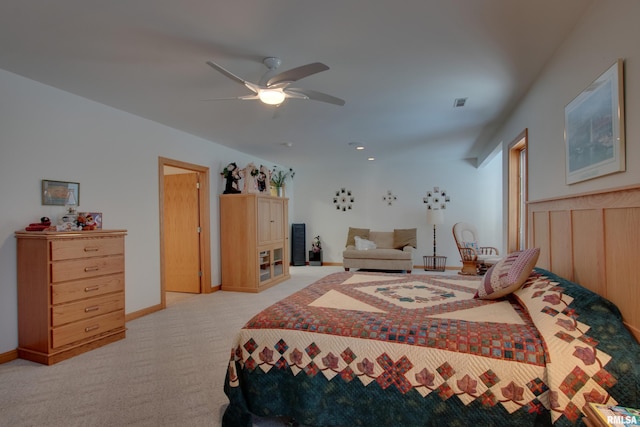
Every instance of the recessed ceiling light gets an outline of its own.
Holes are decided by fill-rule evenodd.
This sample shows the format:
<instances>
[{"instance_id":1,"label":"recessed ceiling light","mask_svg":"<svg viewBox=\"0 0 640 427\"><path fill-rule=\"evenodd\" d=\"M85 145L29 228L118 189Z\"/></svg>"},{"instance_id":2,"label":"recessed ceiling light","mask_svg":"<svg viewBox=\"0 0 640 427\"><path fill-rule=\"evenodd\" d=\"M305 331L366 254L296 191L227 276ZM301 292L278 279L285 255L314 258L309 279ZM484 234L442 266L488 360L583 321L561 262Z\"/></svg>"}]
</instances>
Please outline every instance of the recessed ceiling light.
<instances>
[{"instance_id":1,"label":"recessed ceiling light","mask_svg":"<svg viewBox=\"0 0 640 427\"><path fill-rule=\"evenodd\" d=\"M361 145L357 145L359 146L356 146L356 150L364 150L365 147Z\"/></svg>"},{"instance_id":2,"label":"recessed ceiling light","mask_svg":"<svg viewBox=\"0 0 640 427\"><path fill-rule=\"evenodd\" d=\"M366 160L373 161L375 160L375 157L368 157L368 159Z\"/></svg>"}]
</instances>

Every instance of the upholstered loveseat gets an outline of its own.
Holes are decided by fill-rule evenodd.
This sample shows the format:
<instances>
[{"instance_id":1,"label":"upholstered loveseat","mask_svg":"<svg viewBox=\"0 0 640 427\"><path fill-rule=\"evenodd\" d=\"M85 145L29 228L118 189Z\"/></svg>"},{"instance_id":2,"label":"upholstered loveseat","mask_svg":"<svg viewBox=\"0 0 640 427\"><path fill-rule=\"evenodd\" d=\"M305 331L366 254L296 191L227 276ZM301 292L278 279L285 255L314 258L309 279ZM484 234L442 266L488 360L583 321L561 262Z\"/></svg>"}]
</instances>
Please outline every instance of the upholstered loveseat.
<instances>
[{"instance_id":1,"label":"upholstered loveseat","mask_svg":"<svg viewBox=\"0 0 640 427\"><path fill-rule=\"evenodd\" d=\"M357 228L349 228L346 247L343 253L343 267L348 272L351 268L381 270L403 270L410 274L413 266L413 251L416 247L416 229L398 229L388 232ZM356 236L360 239L361 247L370 247L366 249L357 249L356 244Z\"/></svg>"}]
</instances>

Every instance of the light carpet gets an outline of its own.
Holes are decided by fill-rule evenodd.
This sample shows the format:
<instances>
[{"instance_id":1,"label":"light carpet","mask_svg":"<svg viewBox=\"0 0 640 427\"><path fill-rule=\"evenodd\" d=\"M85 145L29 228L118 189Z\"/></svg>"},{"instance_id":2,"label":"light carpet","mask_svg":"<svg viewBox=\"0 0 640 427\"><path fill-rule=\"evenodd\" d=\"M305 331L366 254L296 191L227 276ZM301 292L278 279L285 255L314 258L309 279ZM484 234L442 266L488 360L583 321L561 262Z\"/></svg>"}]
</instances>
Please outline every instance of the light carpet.
<instances>
[{"instance_id":1,"label":"light carpet","mask_svg":"<svg viewBox=\"0 0 640 427\"><path fill-rule=\"evenodd\" d=\"M257 294L219 291L211 294L172 294L167 297L167 308L127 323L127 338L51 366L46 366L19 359L0 365L0 426L21 427L26 426L219 426L228 401L223 386L232 343L237 330L262 309L327 275L344 269L324 267L291 267L291 279ZM254 426L272 427L285 425L281 420L255 417Z\"/></svg>"}]
</instances>

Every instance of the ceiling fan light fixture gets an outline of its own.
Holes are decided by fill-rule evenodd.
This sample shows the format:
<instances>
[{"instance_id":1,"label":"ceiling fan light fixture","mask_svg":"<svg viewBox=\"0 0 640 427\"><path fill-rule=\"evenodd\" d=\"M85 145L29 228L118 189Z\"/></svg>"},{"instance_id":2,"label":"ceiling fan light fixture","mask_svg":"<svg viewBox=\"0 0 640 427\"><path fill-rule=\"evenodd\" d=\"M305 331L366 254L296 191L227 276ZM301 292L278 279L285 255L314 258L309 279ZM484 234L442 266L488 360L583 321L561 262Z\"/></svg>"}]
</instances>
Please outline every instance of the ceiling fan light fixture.
<instances>
[{"instance_id":1,"label":"ceiling fan light fixture","mask_svg":"<svg viewBox=\"0 0 640 427\"><path fill-rule=\"evenodd\" d=\"M270 105L278 105L282 103L285 99L285 95L282 91L274 89L261 89L258 94L259 99L264 103Z\"/></svg>"}]
</instances>

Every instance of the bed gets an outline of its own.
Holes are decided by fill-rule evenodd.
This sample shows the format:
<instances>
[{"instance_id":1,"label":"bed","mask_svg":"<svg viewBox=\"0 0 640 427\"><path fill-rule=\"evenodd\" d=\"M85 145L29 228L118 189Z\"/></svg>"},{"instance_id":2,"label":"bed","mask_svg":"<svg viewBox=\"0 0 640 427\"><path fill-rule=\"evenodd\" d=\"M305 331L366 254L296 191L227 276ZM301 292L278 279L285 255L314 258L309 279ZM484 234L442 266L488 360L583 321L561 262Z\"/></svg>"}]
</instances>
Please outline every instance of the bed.
<instances>
[{"instance_id":1,"label":"bed","mask_svg":"<svg viewBox=\"0 0 640 427\"><path fill-rule=\"evenodd\" d=\"M524 284L515 291L495 300L475 299L480 279L459 275L445 276L344 272L329 275L258 313L239 331L233 345L224 388L230 402L223 416L223 426L252 426L252 414L262 417L284 417L309 426L442 426L507 426L582 425L581 409L587 400L640 408L640 346L623 325L618 309L610 302L587 289L543 269L528 270Z\"/></svg>"}]
</instances>

